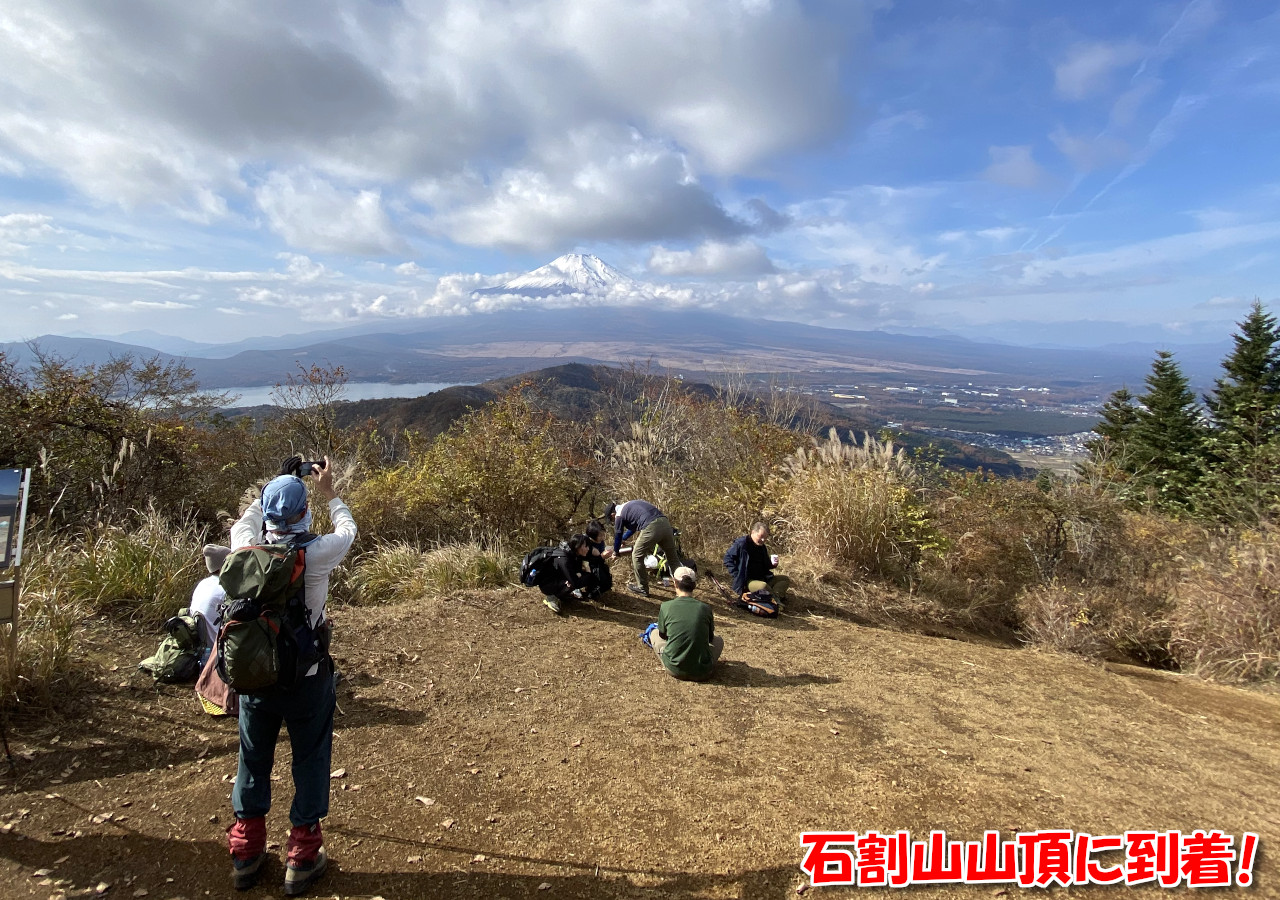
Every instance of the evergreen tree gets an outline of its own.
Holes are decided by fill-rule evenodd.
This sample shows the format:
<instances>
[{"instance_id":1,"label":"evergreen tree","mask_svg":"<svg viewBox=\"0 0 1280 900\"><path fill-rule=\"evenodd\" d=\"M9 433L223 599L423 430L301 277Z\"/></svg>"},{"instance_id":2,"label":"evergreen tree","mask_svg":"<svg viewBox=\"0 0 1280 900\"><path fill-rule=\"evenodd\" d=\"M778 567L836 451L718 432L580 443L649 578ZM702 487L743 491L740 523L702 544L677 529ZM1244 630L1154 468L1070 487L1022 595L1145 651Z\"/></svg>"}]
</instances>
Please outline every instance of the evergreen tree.
<instances>
[{"instance_id":1,"label":"evergreen tree","mask_svg":"<svg viewBox=\"0 0 1280 900\"><path fill-rule=\"evenodd\" d=\"M1085 442L1085 448L1090 455L1079 467L1080 476L1090 479L1097 479L1114 485L1128 481L1134 473L1130 445L1133 429L1137 422L1139 412L1133 395L1125 386L1110 394L1101 411L1102 419L1092 430L1097 436Z\"/></svg>"},{"instance_id":2,"label":"evergreen tree","mask_svg":"<svg viewBox=\"0 0 1280 900\"><path fill-rule=\"evenodd\" d=\"M1136 480L1143 486L1150 501L1168 509L1188 509L1191 505L1194 492L1204 473L1205 429L1195 396L1179 366L1168 351L1159 351L1145 382L1148 391L1139 398L1142 405L1132 428L1130 446Z\"/></svg>"},{"instance_id":3,"label":"evergreen tree","mask_svg":"<svg viewBox=\"0 0 1280 900\"><path fill-rule=\"evenodd\" d=\"M1268 515L1280 497L1277 476L1280 472L1280 330L1274 317L1267 314L1257 299L1233 338L1234 350L1221 364L1225 374L1216 381L1214 391L1204 398L1213 426L1208 445L1211 475L1206 487L1210 503L1227 517L1255 519Z\"/></svg>"}]
</instances>

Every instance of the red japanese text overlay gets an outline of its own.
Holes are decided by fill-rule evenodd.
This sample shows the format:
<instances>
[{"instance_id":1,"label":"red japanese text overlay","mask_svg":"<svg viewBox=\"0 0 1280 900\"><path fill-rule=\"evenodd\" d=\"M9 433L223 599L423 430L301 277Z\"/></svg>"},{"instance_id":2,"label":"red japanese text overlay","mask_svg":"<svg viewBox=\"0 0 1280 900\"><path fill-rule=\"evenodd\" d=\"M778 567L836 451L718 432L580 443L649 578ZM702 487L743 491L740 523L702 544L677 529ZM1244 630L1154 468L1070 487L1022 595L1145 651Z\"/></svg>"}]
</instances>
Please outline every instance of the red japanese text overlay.
<instances>
[{"instance_id":1,"label":"red japanese text overlay","mask_svg":"<svg viewBox=\"0 0 1280 900\"><path fill-rule=\"evenodd\" d=\"M1156 885L1164 888L1251 886L1259 839L1249 831L1237 838L1218 830L1172 831L1129 831L1121 835L1098 836L1062 829L1016 833L1011 839L1002 840L998 831L986 831L980 841L949 841L944 831L931 831L925 840L912 840L910 832L805 832L799 839L805 850L801 865L813 886L902 887L925 884L1007 884L1027 888L1068 887L1074 885Z\"/></svg>"}]
</instances>

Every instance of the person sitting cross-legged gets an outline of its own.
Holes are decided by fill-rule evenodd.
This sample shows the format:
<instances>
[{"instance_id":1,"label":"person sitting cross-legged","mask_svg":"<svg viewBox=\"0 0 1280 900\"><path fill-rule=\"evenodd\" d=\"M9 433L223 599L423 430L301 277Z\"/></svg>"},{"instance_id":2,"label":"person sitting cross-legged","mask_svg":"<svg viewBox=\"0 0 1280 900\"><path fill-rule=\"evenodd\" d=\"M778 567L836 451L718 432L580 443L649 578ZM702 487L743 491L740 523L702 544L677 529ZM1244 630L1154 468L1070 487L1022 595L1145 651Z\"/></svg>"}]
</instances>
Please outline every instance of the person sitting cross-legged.
<instances>
[{"instance_id":1,"label":"person sitting cross-legged","mask_svg":"<svg viewBox=\"0 0 1280 900\"><path fill-rule=\"evenodd\" d=\"M733 581L732 589L735 595L743 601L747 601L751 593L766 588L779 603L785 601L790 585L790 580L787 576L775 575L772 571L776 563L776 557L771 556L765 543L770 533L768 525L760 520L752 524L749 535L738 538L729 548L724 557L724 564Z\"/></svg>"},{"instance_id":2,"label":"person sitting cross-legged","mask_svg":"<svg viewBox=\"0 0 1280 900\"><path fill-rule=\"evenodd\" d=\"M695 598L692 593L697 584L697 576L693 569L682 565L672 574L676 597L661 603L656 630L651 625L648 639L668 673L680 680L703 681L710 677L715 663L723 652L723 638L714 634L714 617L711 607Z\"/></svg>"}]
</instances>

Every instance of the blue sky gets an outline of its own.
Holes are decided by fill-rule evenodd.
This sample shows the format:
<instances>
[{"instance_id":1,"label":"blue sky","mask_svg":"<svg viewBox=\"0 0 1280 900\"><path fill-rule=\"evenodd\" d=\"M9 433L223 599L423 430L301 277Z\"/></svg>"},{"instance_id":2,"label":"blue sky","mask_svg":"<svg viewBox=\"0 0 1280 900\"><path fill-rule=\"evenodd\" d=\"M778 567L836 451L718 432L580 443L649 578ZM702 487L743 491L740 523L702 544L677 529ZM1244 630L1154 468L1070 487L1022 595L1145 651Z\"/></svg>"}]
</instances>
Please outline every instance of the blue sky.
<instances>
[{"instance_id":1,"label":"blue sky","mask_svg":"<svg viewBox=\"0 0 1280 900\"><path fill-rule=\"evenodd\" d=\"M571 251L596 253L674 305L856 328L941 332L1005 340L1092 344L1134 339L1178 343L1222 340L1255 297L1280 306L1280 3L1207 0L1120 3L720 0L450 0L177 4L156 0L32 0L0 9L0 326L0 340L73 332L116 334L145 328L202 341L383 321L389 330L421 326L421 317L476 313L474 292ZM648 290L613 302L654 302Z\"/></svg>"}]
</instances>

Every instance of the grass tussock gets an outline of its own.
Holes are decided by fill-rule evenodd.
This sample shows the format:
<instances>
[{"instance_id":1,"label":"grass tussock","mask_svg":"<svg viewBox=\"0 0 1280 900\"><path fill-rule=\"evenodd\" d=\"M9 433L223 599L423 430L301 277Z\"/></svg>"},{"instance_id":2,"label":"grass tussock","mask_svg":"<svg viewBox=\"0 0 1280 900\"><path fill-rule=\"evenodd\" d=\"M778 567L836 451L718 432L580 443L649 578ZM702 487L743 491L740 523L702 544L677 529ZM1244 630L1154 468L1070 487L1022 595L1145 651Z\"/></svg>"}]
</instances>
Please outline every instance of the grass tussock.
<instances>
[{"instance_id":1,"label":"grass tussock","mask_svg":"<svg viewBox=\"0 0 1280 900\"><path fill-rule=\"evenodd\" d=\"M924 553L936 547L936 536L912 466L900 449L867 436L861 446L842 443L833 429L826 442L796 452L786 463L787 478L782 490L782 516L789 545L796 554L813 556L863 575L901 577L912 574Z\"/></svg>"},{"instance_id":2,"label":"grass tussock","mask_svg":"<svg viewBox=\"0 0 1280 900\"><path fill-rule=\"evenodd\" d=\"M1260 532L1248 532L1191 567L1184 581L1176 588L1176 610L1173 617L1172 646L1175 655L1184 668L1210 678L1241 681L1272 680L1280 678L1280 533L1272 529Z\"/></svg>"},{"instance_id":3,"label":"grass tussock","mask_svg":"<svg viewBox=\"0 0 1280 900\"><path fill-rule=\"evenodd\" d=\"M478 544L449 544L425 551L403 542L383 546L362 555L356 560L348 585L352 601L359 604L396 604L468 590L495 588L515 583L518 560L501 552L487 549Z\"/></svg>"}]
</instances>

